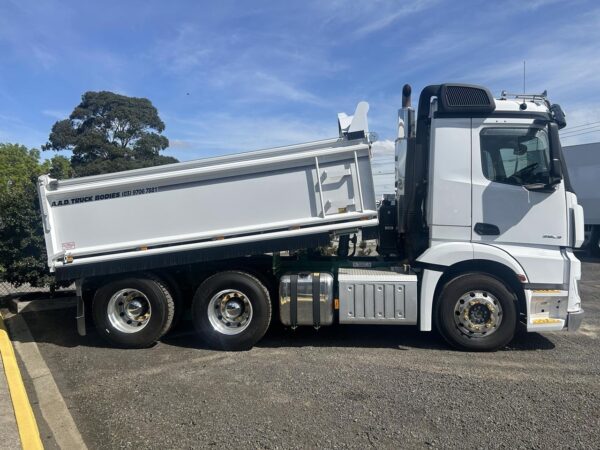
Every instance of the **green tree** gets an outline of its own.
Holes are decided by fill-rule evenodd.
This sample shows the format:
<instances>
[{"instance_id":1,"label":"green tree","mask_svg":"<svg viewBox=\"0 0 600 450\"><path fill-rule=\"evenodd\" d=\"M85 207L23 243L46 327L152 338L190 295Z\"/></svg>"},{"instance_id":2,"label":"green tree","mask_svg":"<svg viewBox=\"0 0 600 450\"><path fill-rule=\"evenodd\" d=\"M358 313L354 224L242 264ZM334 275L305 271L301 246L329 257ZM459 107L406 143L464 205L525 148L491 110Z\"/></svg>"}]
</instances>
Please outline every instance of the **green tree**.
<instances>
[{"instance_id":1,"label":"green tree","mask_svg":"<svg viewBox=\"0 0 600 450\"><path fill-rule=\"evenodd\" d=\"M39 151L34 149L30 150L24 146L16 144L0 144L0 194L16 189L21 189L25 186L35 183L37 176L39 176L40 165L39 161L40 155Z\"/></svg>"},{"instance_id":2,"label":"green tree","mask_svg":"<svg viewBox=\"0 0 600 450\"><path fill-rule=\"evenodd\" d=\"M58 178L69 178L72 173L68 159L62 156L56 156L50 160L40 163L40 151L15 144L0 144L0 280L17 285L28 283L34 286L53 285L54 281L47 268L45 244L36 186L37 179L41 174L49 173Z\"/></svg>"},{"instance_id":3,"label":"green tree","mask_svg":"<svg viewBox=\"0 0 600 450\"><path fill-rule=\"evenodd\" d=\"M165 127L156 109L148 99L125 96L106 91L99 92L86 92L82 97L82 101L73 111L68 119L57 121L53 126L47 144L43 146L44 150L72 150L71 165L77 176L82 176L119 171L177 162L175 158L159 154L169 146L169 140L161 134Z\"/></svg>"},{"instance_id":4,"label":"green tree","mask_svg":"<svg viewBox=\"0 0 600 450\"><path fill-rule=\"evenodd\" d=\"M75 177L75 172L71 165L70 160L66 157L61 155L57 155L49 160L47 160L43 166L43 172L49 174L52 178L59 179L66 179Z\"/></svg>"}]
</instances>

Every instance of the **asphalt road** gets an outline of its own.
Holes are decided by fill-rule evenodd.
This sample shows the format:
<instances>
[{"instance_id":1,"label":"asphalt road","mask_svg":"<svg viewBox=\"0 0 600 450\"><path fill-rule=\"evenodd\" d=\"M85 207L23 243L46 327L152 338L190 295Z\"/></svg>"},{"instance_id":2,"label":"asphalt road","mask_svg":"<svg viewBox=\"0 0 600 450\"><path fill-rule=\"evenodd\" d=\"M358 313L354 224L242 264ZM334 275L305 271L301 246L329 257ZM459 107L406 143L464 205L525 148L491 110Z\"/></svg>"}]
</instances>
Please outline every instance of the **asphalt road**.
<instances>
[{"instance_id":1,"label":"asphalt road","mask_svg":"<svg viewBox=\"0 0 600 450\"><path fill-rule=\"evenodd\" d=\"M275 329L251 352L225 353L203 349L185 323L170 337L149 350L120 350L106 347L94 332L83 339L76 334L73 310L25 313L24 317L84 439L89 448L151 448L246 447L277 448L414 447L600 448L600 263L584 263L581 291L587 316L578 333L519 334L506 350L488 354L463 353L451 350L437 336L408 327L332 327L319 330L301 329L294 333Z\"/></svg>"}]
</instances>

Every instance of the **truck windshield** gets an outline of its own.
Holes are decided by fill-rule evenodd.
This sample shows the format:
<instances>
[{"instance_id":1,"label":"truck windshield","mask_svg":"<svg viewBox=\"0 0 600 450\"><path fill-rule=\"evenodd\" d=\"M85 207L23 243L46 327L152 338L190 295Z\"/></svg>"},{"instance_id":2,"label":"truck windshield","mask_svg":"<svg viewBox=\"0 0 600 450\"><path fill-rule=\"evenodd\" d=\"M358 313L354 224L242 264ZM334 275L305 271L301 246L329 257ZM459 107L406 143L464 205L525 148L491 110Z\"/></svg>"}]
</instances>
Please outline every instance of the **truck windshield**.
<instances>
[{"instance_id":1,"label":"truck windshield","mask_svg":"<svg viewBox=\"0 0 600 450\"><path fill-rule=\"evenodd\" d=\"M549 179L550 156L548 136L545 130L541 128L484 128L480 134L480 143L483 174L488 179L495 182L517 185L528 185L536 183L547 183Z\"/></svg>"}]
</instances>

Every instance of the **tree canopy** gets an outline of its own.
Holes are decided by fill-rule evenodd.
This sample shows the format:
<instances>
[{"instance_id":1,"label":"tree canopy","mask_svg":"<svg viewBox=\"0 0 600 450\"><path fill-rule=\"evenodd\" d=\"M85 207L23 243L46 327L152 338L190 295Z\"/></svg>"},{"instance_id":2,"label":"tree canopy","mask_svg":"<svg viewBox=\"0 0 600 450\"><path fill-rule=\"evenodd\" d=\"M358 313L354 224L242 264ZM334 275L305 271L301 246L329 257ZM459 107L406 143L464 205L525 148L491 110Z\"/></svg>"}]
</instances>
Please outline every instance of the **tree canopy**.
<instances>
[{"instance_id":1,"label":"tree canopy","mask_svg":"<svg viewBox=\"0 0 600 450\"><path fill-rule=\"evenodd\" d=\"M47 144L43 146L44 150L72 150L71 165L77 176L98 174L178 162L175 158L159 154L169 146L169 140L161 134L166 127L149 99L130 97L107 91L87 92L82 96L82 101L73 111L68 119L57 121L53 126Z\"/></svg>"},{"instance_id":2,"label":"tree canopy","mask_svg":"<svg viewBox=\"0 0 600 450\"><path fill-rule=\"evenodd\" d=\"M71 158L59 155L42 162L39 151L15 144L0 144L0 280L17 285L28 283L34 286L53 285L55 281L48 271L43 229L36 186L38 177L43 174L60 179L119 171L176 162L177 160L160 154L169 144L168 139L161 134L165 127L152 103L146 98L134 98L104 91L84 93L80 104L74 109L68 119L57 121L52 128L47 145L42 146L44 150L72 150Z\"/></svg>"},{"instance_id":3,"label":"tree canopy","mask_svg":"<svg viewBox=\"0 0 600 450\"><path fill-rule=\"evenodd\" d=\"M73 175L68 159L63 156L56 156L49 160L40 163L40 151L16 144L0 144L0 280L9 282L17 286L28 282L35 287L54 283L48 271L42 224L36 187L37 179L40 175L48 173L57 178L68 178Z\"/></svg>"},{"instance_id":4,"label":"tree canopy","mask_svg":"<svg viewBox=\"0 0 600 450\"><path fill-rule=\"evenodd\" d=\"M34 149L30 150L24 146L16 144L0 144L0 194L6 193L10 190L21 189L35 182L39 175L40 165L39 161L40 155L39 151Z\"/></svg>"}]
</instances>

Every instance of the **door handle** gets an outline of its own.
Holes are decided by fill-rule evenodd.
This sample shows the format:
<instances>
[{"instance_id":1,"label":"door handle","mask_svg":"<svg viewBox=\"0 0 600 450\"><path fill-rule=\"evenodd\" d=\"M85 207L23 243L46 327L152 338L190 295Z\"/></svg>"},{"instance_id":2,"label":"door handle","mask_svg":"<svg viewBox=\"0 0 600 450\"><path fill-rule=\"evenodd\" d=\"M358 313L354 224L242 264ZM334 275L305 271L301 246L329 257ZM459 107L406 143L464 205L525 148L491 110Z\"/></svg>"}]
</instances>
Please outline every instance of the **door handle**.
<instances>
[{"instance_id":1,"label":"door handle","mask_svg":"<svg viewBox=\"0 0 600 450\"><path fill-rule=\"evenodd\" d=\"M474 227L474 231L479 235L499 235L500 233L499 227L493 224L485 223L476 223Z\"/></svg>"}]
</instances>

